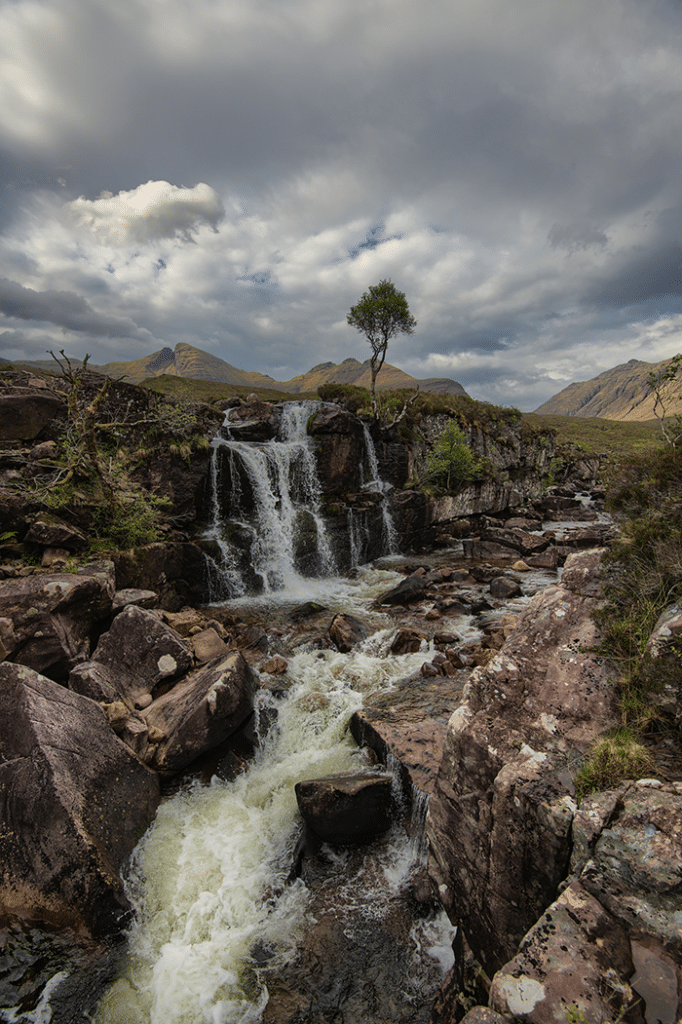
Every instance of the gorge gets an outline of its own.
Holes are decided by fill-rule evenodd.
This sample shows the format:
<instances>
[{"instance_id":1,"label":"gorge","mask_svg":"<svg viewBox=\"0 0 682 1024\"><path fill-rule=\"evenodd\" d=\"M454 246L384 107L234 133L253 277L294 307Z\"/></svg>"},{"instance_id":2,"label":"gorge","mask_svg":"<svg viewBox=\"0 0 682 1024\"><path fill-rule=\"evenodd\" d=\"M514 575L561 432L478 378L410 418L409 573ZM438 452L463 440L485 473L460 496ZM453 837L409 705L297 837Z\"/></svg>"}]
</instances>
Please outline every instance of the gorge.
<instances>
[{"instance_id":1,"label":"gorge","mask_svg":"<svg viewBox=\"0 0 682 1024\"><path fill-rule=\"evenodd\" d=\"M546 487L557 456L552 437L522 434L519 422L470 423L467 439L491 467L487 476L439 498L405 486L443 425L443 416L424 417L418 436L404 441L395 430L372 435L361 418L333 403L272 405L252 400L229 403L223 426L213 420L210 450L168 470L166 454L150 456L141 473L165 484L187 534L59 573L77 534L29 508L24 535L52 565L31 574L8 563L0 594L4 662L0 666L5 708L23 730L3 740L5 851L2 894L6 951L15 950L2 992L4 1020L84 1020L110 979L96 1021L448 1021L570 1020L676 1021L679 1014L679 897L682 788L676 780L633 783L577 804L572 778L596 736L617 723L613 675L593 649L598 635L590 614L600 601L599 554L613 528L575 495L594 487L597 465L581 458L561 464L563 488ZM391 826L365 845L330 844L301 829L295 783L344 773L380 784L389 770ZM55 823L52 792L61 808L65 784L89 797L72 801L73 842L64 816L54 846L43 836L35 856L35 822L17 812L28 765L69 745L53 730L56 719L87 753L75 765L47 756L40 822ZM39 436L13 438L11 474L24 471L36 446L51 442ZM155 822L135 851L123 891L117 870L152 817ZM111 937L128 927L126 959ZM94 751L111 749L112 760L98 768ZM639 832L655 839L657 865ZM76 955L59 945L70 928ZM39 938L37 922L59 926ZM84 761L93 768L92 784L81 775ZM94 794L106 804L96 821Z\"/></svg>"}]
</instances>

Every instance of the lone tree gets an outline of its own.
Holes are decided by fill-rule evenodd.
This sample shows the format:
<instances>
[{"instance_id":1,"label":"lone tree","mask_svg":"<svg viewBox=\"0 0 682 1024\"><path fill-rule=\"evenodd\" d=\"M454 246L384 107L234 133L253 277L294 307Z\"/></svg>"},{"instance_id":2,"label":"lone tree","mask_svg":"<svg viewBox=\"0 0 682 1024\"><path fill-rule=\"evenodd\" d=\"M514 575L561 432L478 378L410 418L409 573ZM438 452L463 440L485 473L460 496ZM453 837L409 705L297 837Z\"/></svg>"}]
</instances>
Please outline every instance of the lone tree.
<instances>
[{"instance_id":1,"label":"lone tree","mask_svg":"<svg viewBox=\"0 0 682 1024\"><path fill-rule=\"evenodd\" d=\"M417 324L416 320L410 313L405 294L398 291L390 280L381 280L376 286L372 286L362 296L358 304L352 307L347 317L348 324L365 334L372 348L371 365L371 397L373 419L378 419L376 396L376 378L383 365L389 340L401 333L412 334Z\"/></svg>"}]
</instances>

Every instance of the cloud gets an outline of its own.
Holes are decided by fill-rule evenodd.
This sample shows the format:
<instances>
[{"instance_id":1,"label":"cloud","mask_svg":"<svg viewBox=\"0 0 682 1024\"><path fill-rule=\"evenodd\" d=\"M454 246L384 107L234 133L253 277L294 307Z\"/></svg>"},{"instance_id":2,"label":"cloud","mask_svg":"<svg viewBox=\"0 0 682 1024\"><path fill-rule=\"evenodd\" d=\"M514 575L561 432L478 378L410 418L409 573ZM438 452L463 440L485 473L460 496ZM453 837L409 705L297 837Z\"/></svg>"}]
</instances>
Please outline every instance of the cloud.
<instances>
[{"instance_id":1,"label":"cloud","mask_svg":"<svg viewBox=\"0 0 682 1024\"><path fill-rule=\"evenodd\" d=\"M140 328L130 319L99 314L82 297L71 292L57 291L38 292L6 278L0 278L0 311L8 317L27 321L46 322L66 330L106 338L127 338L151 342L155 340L150 332Z\"/></svg>"},{"instance_id":2,"label":"cloud","mask_svg":"<svg viewBox=\"0 0 682 1024\"><path fill-rule=\"evenodd\" d=\"M150 181L132 190L119 192L116 196L105 191L96 200L87 200L82 196L67 205L78 225L87 227L102 244L121 246L133 243L146 243L176 237L190 242L200 227L206 225L215 230L225 215L223 204L216 192L208 184L200 183L192 188L178 187L164 181Z\"/></svg>"}]
</instances>

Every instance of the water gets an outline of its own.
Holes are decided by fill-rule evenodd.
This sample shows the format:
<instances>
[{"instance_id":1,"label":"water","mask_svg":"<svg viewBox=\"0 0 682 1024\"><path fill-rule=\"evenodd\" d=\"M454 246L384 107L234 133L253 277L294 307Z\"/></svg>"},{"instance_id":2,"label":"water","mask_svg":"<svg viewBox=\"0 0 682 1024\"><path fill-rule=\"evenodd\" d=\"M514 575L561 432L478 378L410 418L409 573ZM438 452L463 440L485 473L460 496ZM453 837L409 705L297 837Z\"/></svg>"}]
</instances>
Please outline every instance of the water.
<instances>
[{"instance_id":1,"label":"water","mask_svg":"<svg viewBox=\"0 0 682 1024\"><path fill-rule=\"evenodd\" d=\"M212 443L210 525L203 538L211 554L207 561L209 600L215 602L251 594L300 589L303 580L332 576L339 569L322 510L322 493L317 473L314 446L307 432L307 423L318 404L310 401L283 403L278 437L267 442L238 441L231 437L227 418ZM372 534L367 510L348 509L346 523L347 535L338 547L348 551L349 567L357 567L371 557L398 553L398 540L390 510L387 485L380 479L376 453L369 429L363 425L369 479L363 489L380 494L381 536L378 547L372 544Z\"/></svg>"},{"instance_id":2,"label":"water","mask_svg":"<svg viewBox=\"0 0 682 1024\"><path fill-rule=\"evenodd\" d=\"M125 970L103 999L97 1018L98 1024L248 1024L262 1020L270 989L291 971L299 945L312 915L316 921L325 914L343 918L344 941L349 947L345 968L357 974L351 957L354 933L366 960L369 922L376 943L379 923L424 855L419 832L397 824L381 845L378 862L367 860L366 854L327 851L340 859L331 877L342 876L343 859L356 858L333 895L287 879L300 826L293 785L299 780L362 767L367 762L348 734L348 721L368 693L384 689L422 665L425 653L397 656L389 654L394 629L385 629L373 635L349 655L301 648L290 658L285 693L261 690L256 699L264 721L275 721L248 770L230 783L214 777L209 785L194 783L161 805L156 820L137 849L127 888L138 914L129 938L129 954ZM432 997L451 959L449 923L442 914L439 920L412 921L400 936L404 949L399 967L405 992L418 1002L425 971L431 977ZM348 594L353 611L366 606L379 588L386 589L395 574L373 571ZM377 962L388 956L386 949L376 950ZM325 986L319 985L313 997L320 998ZM342 973L342 965L332 962L331 967Z\"/></svg>"}]
</instances>

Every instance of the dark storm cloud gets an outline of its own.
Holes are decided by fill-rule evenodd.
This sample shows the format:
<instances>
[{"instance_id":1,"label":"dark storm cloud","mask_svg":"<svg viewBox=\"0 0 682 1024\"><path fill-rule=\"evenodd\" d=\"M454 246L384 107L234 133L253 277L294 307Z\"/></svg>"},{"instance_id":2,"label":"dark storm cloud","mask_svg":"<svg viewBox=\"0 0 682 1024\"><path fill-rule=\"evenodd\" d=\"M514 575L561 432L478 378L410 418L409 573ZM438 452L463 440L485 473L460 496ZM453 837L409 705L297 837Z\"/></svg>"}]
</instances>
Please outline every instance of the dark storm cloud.
<instances>
[{"instance_id":1,"label":"dark storm cloud","mask_svg":"<svg viewBox=\"0 0 682 1024\"><path fill-rule=\"evenodd\" d=\"M86 333L95 337L114 338L127 338L152 341L153 337L149 331L141 329L130 319L102 315L93 310L82 297L71 292L57 291L37 292L5 278L0 278L0 310L7 317L43 323L50 323L65 330Z\"/></svg>"}]
</instances>

